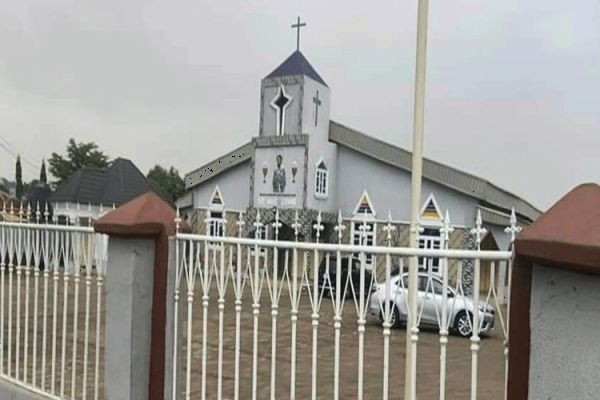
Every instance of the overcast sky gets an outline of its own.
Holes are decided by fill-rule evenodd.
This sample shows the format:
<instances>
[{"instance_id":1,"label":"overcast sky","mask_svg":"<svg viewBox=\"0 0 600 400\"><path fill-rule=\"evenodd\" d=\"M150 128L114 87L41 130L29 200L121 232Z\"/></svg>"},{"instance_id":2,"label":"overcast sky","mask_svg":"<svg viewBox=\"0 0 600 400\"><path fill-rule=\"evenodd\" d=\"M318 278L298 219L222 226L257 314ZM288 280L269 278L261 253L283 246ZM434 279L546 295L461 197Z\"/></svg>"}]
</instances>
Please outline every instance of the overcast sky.
<instances>
[{"instance_id":1,"label":"overcast sky","mask_svg":"<svg viewBox=\"0 0 600 400\"><path fill-rule=\"evenodd\" d=\"M184 174L258 135L259 81L295 49L295 32L289 27L299 14L309 24L302 32L301 49L331 88L332 119L409 149L411 145L416 18L416 0L260 1L224 1L186 0L158 1L4 0L0 4L0 144L23 153L25 178L37 176L40 160L54 151L62 152L70 136L80 141L95 141L112 157L129 157L145 172L156 163L175 166ZM425 156L486 178L545 210L574 185L587 181L600 182L600 5L598 0L559 1L555 0L472 0L432 1L430 7L425 140ZM14 177L14 158L0 146L0 176Z\"/></svg>"}]
</instances>

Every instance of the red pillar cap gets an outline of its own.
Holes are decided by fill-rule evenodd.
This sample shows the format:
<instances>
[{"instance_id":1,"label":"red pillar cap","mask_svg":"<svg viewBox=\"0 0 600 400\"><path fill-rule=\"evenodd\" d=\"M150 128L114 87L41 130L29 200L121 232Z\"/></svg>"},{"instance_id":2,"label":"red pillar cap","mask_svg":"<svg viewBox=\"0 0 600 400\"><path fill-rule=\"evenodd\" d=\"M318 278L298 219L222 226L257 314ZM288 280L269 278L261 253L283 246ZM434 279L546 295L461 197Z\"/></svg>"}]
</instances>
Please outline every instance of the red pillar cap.
<instances>
[{"instance_id":1,"label":"red pillar cap","mask_svg":"<svg viewBox=\"0 0 600 400\"><path fill-rule=\"evenodd\" d=\"M170 205L153 192L147 192L115 209L104 216L95 222L94 227L96 232L119 237L155 237L164 234L171 236L176 233L175 221L176 217L176 212ZM182 231L188 231L189 229L186 222L182 221L180 227Z\"/></svg>"}]
</instances>

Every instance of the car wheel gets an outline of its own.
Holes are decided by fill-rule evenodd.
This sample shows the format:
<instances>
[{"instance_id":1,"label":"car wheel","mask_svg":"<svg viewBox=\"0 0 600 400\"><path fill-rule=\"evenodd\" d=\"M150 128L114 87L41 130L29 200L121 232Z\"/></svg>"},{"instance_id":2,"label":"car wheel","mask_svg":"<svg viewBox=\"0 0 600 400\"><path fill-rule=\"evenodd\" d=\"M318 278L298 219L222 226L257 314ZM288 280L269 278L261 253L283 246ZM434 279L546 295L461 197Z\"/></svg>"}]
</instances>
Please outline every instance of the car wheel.
<instances>
[{"instance_id":1,"label":"car wheel","mask_svg":"<svg viewBox=\"0 0 600 400\"><path fill-rule=\"evenodd\" d=\"M454 327L458 334L462 337L467 337L471 336L472 332L472 318L470 314L465 311L461 311L456 317Z\"/></svg>"},{"instance_id":2,"label":"car wheel","mask_svg":"<svg viewBox=\"0 0 600 400\"><path fill-rule=\"evenodd\" d=\"M391 328L397 329L401 327L402 326L402 322L400 313L398 307L397 307L392 303L389 304L389 305L392 311L392 313L390 319L390 324ZM383 313L380 317L383 322Z\"/></svg>"}]
</instances>

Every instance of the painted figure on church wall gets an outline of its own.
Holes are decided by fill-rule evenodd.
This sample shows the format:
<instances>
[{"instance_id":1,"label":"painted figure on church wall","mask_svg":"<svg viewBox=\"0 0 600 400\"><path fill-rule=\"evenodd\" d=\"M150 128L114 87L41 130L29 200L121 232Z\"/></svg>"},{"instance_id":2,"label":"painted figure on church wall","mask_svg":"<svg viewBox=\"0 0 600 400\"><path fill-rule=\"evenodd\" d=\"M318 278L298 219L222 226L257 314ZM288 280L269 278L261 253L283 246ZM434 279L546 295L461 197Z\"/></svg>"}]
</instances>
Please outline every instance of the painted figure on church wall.
<instances>
[{"instance_id":1,"label":"painted figure on church wall","mask_svg":"<svg viewBox=\"0 0 600 400\"><path fill-rule=\"evenodd\" d=\"M273 173L273 181L272 179L273 191L275 193L282 193L285 191L286 181L286 170L282 167L283 157L281 154L278 154L276 158L276 167Z\"/></svg>"}]
</instances>

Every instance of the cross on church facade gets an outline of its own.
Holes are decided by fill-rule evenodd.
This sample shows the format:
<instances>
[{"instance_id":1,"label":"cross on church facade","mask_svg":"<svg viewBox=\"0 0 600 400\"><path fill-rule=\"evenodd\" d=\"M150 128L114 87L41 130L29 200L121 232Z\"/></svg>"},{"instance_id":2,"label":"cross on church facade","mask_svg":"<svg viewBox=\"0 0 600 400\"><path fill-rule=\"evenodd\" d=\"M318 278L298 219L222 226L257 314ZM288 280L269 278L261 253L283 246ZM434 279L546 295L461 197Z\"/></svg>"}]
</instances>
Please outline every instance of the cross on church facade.
<instances>
[{"instance_id":1,"label":"cross on church facade","mask_svg":"<svg viewBox=\"0 0 600 400\"><path fill-rule=\"evenodd\" d=\"M297 30L297 51L299 51L300 45L300 30L301 28L306 26L306 23L301 21L300 17L297 18L297 23L290 26L292 27L292 28Z\"/></svg>"},{"instance_id":2,"label":"cross on church facade","mask_svg":"<svg viewBox=\"0 0 600 400\"><path fill-rule=\"evenodd\" d=\"M319 98L319 92L317 89L316 95L317 96L313 97L313 102L315 105L315 126L317 126L318 120L318 110L322 103L320 99Z\"/></svg>"}]
</instances>

